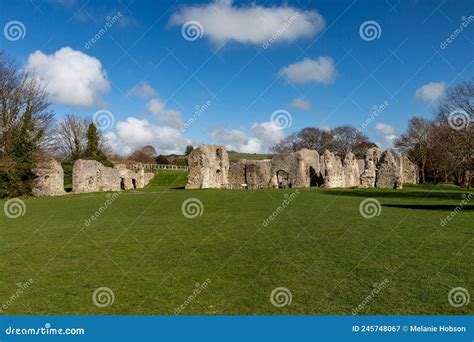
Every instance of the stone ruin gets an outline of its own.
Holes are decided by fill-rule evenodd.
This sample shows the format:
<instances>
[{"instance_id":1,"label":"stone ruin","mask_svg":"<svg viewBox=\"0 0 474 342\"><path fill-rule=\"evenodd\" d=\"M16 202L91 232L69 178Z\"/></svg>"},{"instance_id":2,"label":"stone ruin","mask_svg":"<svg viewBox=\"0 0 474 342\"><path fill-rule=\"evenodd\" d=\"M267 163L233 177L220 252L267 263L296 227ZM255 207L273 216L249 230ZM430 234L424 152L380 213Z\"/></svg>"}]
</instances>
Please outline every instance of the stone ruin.
<instances>
[{"instance_id":1,"label":"stone ruin","mask_svg":"<svg viewBox=\"0 0 474 342\"><path fill-rule=\"evenodd\" d=\"M54 159L53 158L49 158L38 163L36 167L33 171L36 176L34 182L32 191L34 196L38 197L49 196L57 196L62 195L66 193L64 189L64 173L61 164Z\"/></svg>"},{"instance_id":2,"label":"stone ruin","mask_svg":"<svg viewBox=\"0 0 474 342\"><path fill-rule=\"evenodd\" d=\"M303 149L293 153L277 154L270 159L256 160L239 160L235 162L229 162L227 151L224 146L210 145L202 145L191 152L189 159L189 174L186 189L220 188L231 189L240 189L310 187L314 186L328 188L344 187L383 188L397 189L401 188L403 183L410 184L416 184L418 180L417 175L417 167L405 156L397 157L389 151L384 151L378 148L368 148L365 159L357 160L354 154L348 153L342 161L338 155L326 150L322 156L315 150Z\"/></svg>"},{"instance_id":3,"label":"stone ruin","mask_svg":"<svg viewBox=\"0 0 474 342\"><path fill-rule=\"evenodd\" d=\"M136 171L127 169L125 165L119 164L112 167L107 167L99 162L92 160L77 160L73 165L72 185L74 193L83 193L107 191L114 191L144 188L154 176L154 173L146 172L141 168ZM66 194L64 190L64 173L61 164L52 158L47 160L40 162L34 170L36 177L33 188L33 195L38 197L45 196L56 196Z\"/></svg>"}]
</instances>

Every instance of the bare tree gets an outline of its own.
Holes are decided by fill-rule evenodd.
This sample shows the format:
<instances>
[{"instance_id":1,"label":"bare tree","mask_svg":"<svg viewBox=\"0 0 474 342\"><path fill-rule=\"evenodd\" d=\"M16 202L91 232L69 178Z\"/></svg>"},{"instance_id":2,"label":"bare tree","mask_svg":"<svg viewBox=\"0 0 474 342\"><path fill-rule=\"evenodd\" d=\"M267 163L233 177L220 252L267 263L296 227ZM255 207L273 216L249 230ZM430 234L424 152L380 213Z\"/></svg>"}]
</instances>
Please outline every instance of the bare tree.
<instances>
[{"instance_id":1,"label":"bare tree","mask_svg":"<svg viewBox=\"0 0 474 342\"><path fill-rule=\"evenodd\" d=\"M394 147L403 154L406 154L409 158L417 163L420 169L421 175L421 182L425 182L426 178L425 171L428 158L429 148L429 142L430 130L432 126L432 121L423 118L415 117L409 121L408 125L407 132L396 139L394 143Z\"/></svg>"},{"instance_id":2,"label":"bare tree","mask_svg":"<svg viewBox=\"0 0 474 342\"><path fill-rule=\"evenodd\" d=\"M354 127L349 125L345 125L334 128L331 132L334 140L334 150L343 158L347 153L352 152L359 159L364 157L368 148L372 147L376 147L377 145L371 142L367 136Z\"/></svg>"},{"instance_id":3,"label":"bare tree","mask_svg":"<svg viewBox=\"0 0 474 342\"><path fill-rule=\"evenodd\" d=\"M437 123L442 133L442 138L444 142L444 147L445 153L451 157L455 162L451 165L456 183L465 187L470 186L474 171L474 78L449 89L444 97L440 100L436 115Z\"/></svg>"},{"instance_id":4,"label":"bare tree","mask_svg":"<svg viewBox=\"0 0 474 342\"><path fill-rule=\"evenodd\" d=\"M57 129L57 138L56 143L59 153L67 160L75 160L81 157L86 149L87 139L87 130L91 121L91 120L75 116L71 114L67 114L63 119L59 121Z\"/></svg>"}]
</instances>

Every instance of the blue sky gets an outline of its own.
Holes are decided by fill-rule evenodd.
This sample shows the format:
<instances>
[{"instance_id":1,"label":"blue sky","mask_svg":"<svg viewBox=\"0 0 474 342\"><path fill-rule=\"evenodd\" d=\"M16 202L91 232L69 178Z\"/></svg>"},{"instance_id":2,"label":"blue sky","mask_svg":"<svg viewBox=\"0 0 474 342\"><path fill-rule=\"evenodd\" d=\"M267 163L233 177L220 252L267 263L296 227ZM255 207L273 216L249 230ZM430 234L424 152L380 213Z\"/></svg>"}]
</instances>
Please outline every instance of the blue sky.
<instances>
[{"instance_id":1,"label":"blue sky","mask_svg":"<svg viewBox=\"0 0 474 342\"><path fill-rule=\"evenodd\" d=\"M3 32L0 45L24 67L34 70L49 90L58 121L65 113L106 118L101 125L115 151L126 153L142 145L151 144L161 153L183 152L185 144L218 143L243 152L264 152L279 139L306 126L327 128L349 123L357 127L382 146L387 148L395 136L403 132L410 116L431 117L436 101L449 86L474 76L474 1L341 1L170 1L140 1L32 0L28 1L1 1L0 16ZM191 26L198 28L196 37L181 29ZM382 107L374 115L374 106Z\"/></svg>"}]
</instances>

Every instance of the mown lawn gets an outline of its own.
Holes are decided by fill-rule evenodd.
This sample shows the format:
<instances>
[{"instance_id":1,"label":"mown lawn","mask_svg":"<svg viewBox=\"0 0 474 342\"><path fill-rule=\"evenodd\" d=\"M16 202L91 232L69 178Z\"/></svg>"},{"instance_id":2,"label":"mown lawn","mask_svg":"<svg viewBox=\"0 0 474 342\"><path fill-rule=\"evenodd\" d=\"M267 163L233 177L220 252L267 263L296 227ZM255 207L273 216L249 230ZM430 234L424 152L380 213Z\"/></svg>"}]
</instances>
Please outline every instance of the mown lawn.
<instances>
[{"instance_id":1,"label":"mown lawn","mask_svg":"<svg viewBox=\"0 0 474 342\"><path fill-rule=\"evenodd\" d=\"M439 221L457 207L467 193L453 186L410 186L401 191L348 189L306 189L268 190L182 190L187 177L182 172L161 172L145 190L122 192L116 199L110 192L47 198L25 198L26 211L20 218L8 218L0 210L0 308L7 303L1 314L172 314L182 305L181 314L332 314L352 314L353 309L364 303L358 314L474 314L473 303L456 308L448 303L448 292L455 287L464 287L474 298L474 198L443 227ZM376 198L381 204L380 215L368 220L359 213L359 204L366 198ZM203 215L187 219L182 212L182 203L190 198L198 198L203 204ZM114 303L105 307L95 306L92 298L94 291L101 287L111 288L114 295ZM278 286L291 291L292 303L282 307L272 305L269 294ZM84 222L111 198L112 202L88 227ZM34 282L17 296L19 286L31 278ZM277 209L291 193L293 199L283 210ZM196 284L209 283L200 293L196 293ZM279 212L273 221L262 224L273 212ZM383 288L374 295L374 287L385 281Z\"/></svg>"}]
</instances>

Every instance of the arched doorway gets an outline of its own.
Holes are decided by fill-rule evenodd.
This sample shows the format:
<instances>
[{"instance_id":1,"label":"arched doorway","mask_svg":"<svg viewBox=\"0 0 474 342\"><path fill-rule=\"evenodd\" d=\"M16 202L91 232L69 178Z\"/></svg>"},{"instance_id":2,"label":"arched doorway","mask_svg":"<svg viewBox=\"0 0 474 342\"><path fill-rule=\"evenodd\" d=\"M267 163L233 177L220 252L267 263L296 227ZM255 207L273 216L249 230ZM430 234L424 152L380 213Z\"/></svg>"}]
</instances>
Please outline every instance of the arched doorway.
<instances>
[{"instance_id":1,"label":"arched doorway","mask_svg":"<svg viewBox=\"0 0 474 342\"><path fill-rule=\"evenodd\" d=\"M136 183L136 179L132 179L132 183L133 189L136 189L137 188Z\"/></svg>"},{"instance_id":2,"label":"arched doorway","mask_svg":"<svg viewBox=\"0 0 474 342\"><path fill-rule=\"evenodd\" d=\"M287 188L290 186L289 179L289 173L283 170L280 170L276 172L277 178L278 188Z\"/></svg>"},{"instance_id":3,"label":"arched doorway","mask_svg":"<svg viewBox=\"0 0 474 342\"><path fill-rule=\"evenodd\" d=\"M121 190L125 190L125 181L123 177L121 177L120 180L120 188Z\"/></svg>"},{"instance_id":4,"label":"arched doorway","mask_svg":"<svg viewBox=\"0 0 474 342\"><path fill-rule=\"evenodd\" d=\"M309 173L310 183L310 187L314 187L318 186L318 177L316 172L314 168L310 166L309 167Z\"/></svg>"}]
</instances>

